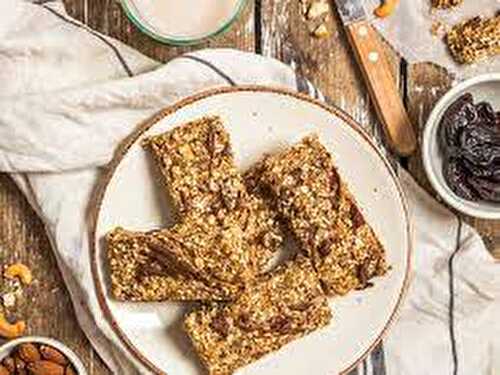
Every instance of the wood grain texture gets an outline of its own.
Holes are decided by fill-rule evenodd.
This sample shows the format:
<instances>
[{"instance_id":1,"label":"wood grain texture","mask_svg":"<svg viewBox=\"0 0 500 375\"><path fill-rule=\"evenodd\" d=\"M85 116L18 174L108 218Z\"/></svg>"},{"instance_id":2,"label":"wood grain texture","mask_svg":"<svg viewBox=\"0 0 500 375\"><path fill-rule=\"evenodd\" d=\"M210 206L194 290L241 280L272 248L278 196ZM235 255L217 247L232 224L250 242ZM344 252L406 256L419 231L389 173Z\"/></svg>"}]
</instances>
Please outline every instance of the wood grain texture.
<instances>
[{"instance_id":1,"label":"wood grain texture","mask_svg":"<svg viewBox=\"0 0 500 375\"><path fill-rule=\"evenodd\" d=\"M373 135L379 144L383 143L383 131L381 126L373 112L370 98L359 69L353 58L353 53L347 39L345 32L335 9L331 8L326 21L326 25L331 35L325 38L318 39L311 36L309 24L305 21L299 1L277 0L261 0L256 3L260 8L260 33L260 51L263 55L276 58L292 66L299 74L308 79L326 96L329 102L344 110L359 122L363 128ZM383 48L388 57L391 73L399 88L400 66L400 59L389 46L382 42Z\"/></svg>"},{"instance_id":2,"label":"wood grain texture","mask_svg":"<svg viewBox=\"0 0 500 375\"><path fill-rule=\"evenodd\" d=\"M332 103L343 109L358 121L381 145L384 138L382 128L374 113L369 96L360 71L355 62L344 31L334 10L330 12L326 23L331 36L323 39L311 38L309 27L303 18L298 0L252 0L241 17L229 33L197 46L183 47L172 47L161 44L141 34L126 17L117 0L64 0L69 14L99 31L118 39L149 56L160 61L166 61L182 53L205 47L230 47L248 51L256 51L289 64L318 87ZM64 341L81 356L92 375L109 373L97 356L79 328L42 224L11 180L4 175L0 175L0 259L3 265L16 261L25 262L33 268L37 281L28 291L27 298L16 315L28 320L31 334L49 335ZM433 105L446 90L450 83L449 77L441 69L428 65L406 66L388 45L384 44L384 51L388 55L391 74L405 101L414 126L419 133ZM484 235L490 249L500 258L500 223L468 219ZM432 193L425 177L418 154L408 160L409 171Z\"/></svg>"}]
</instances>

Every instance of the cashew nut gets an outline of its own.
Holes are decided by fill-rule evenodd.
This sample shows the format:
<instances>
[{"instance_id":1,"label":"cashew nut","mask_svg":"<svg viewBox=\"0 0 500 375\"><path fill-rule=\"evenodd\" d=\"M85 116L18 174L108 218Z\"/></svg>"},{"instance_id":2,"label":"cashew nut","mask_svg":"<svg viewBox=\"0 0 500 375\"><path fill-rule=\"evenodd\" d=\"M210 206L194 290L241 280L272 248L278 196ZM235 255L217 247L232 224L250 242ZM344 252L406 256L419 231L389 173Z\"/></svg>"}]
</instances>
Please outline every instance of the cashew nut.
<instances>
[{"instance_id":1,"label":"cashew nut","mask_svg":"<svg viewBox=\"0 0 500 375\"><path fill-rule=\"evenodd\" d=\"M24 332L26 328L26 324L23 320L12 324L7 321L4 314L0 313L0 336L9 339L15 338L21 336Z\"/></svg>"},{"instance_id":2,"label":"cashew nut","mask_svg":"<svg viewBox=\"0 0 500 375\"><path fill-rule=\"evenodd\" d=\"M25 265L20 263L16 263L16 264L11 265L6 269L4 274L6 278L12 279L17 278L19 278L23 284L28 285L31 283L33 278L30 269Z\"/></svg>"},{"instance_id":3,"label":"cashew nut","mask_svg":"<svg viewBox=\"0 0 500 375\"><path fill-rule=\"evenodd\" d=\"M376 8L374 12L376 16L380 18L384 18L390 16L394 11L399 1L400 0L384 0L383 4Z\"/></svg>"}]
</instances>

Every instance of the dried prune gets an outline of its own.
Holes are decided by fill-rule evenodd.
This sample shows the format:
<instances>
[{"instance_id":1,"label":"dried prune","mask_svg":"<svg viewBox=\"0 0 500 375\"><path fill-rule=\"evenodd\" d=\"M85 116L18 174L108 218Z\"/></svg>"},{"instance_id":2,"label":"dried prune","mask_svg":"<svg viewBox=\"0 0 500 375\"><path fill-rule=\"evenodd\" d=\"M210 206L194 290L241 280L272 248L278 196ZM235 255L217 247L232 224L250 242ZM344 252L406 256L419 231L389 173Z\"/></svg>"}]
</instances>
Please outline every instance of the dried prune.
<instances>
[{"instance_id":1,"label":"dried prune","mask_svg":"<svg viewBox=\"0 0 500 375\"><path fill-rule=\"evenodd\" d=\"M445 179L452 190L456 194L461 197L471 201L476 201L480 199L480 198L476 191L472 188L467 180L467 176L465 168L461 164L457 159L450 159L445 161L444 168L444 175Z\"/></svg>"},{"instance_id":2,"label":"dried prune","mask_svg":"<svg viewBox=\"0 0 500 375\"><path fill-rule=\"evenodd\" d=\"M500 112L496 112L490 103L484 102L474 104L473 97L469 92L460 97L447 108L440 123L439 136L439 145L444 155L443 172L446 181L450 187L458 196L471 201L483 200L496 202L500 202Z\"/></svg>"}]
</instances>

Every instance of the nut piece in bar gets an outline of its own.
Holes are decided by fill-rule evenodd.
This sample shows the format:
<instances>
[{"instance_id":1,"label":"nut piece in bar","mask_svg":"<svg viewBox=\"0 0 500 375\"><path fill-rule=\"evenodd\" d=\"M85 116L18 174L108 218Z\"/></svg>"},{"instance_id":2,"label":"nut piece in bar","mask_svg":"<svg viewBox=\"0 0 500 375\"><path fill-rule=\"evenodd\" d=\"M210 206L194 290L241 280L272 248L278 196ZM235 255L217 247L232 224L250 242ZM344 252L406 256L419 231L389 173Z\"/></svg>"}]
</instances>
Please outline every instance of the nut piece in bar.
<instances>
[{"instance_id":1,"label":"nut piece in bar","mask_svg":"<svg viewBox=\"0 0 500 375\"><path fill-rule=\"evenodd\" d=\"M255 194L249 194L242 177L236 168L230 145L230 138L219 117L205 117L177 127L166 133L146 139L145 144L153 154L176 207L181 215L213 215L221 218L231 213L235 221L240 220L245 239L251 248L251 259L261 271L265 270L269 262L282 242L282 232L276 217L265 201Z\"/></svg>"},{"instance_id":2,"label":"nut piece in bar","mask_svg":"<svg viewBox=\"0 0 500 375\"><path fill-rule=\"evenodd\" d=\"M480 17L476 17L458 24L453 27L448 33L446 37L447 44L452 56L456 62L463 64L470 64L485 58L491 57L500 54L500 15L488 19L484 19Z\"/></svg>"},{"instance_id":3,"label":"nut piece in bar","mask_svg":"<svg viewBox=\"0 0 500 375\"><path fill-rule=\"evenodd\" d=\"M307 255L311 257L315 268L318 273L325 291L329 295L343 295L354 289L362 289L371 286L370 279L386 274L387 268L384 249L372 229L366 221L347 188L339 176L329 153L315 136L304 138L299 144L265 160L265 171L262 175L262 181L272 193L282 216L287 221L291 231Z\"/></svg>"},{"instance_id":4,"label":"nut piece in bar","mask_svg":"<svg viewBox=\"0 0 500 375\"><path fill-rule=\"evenodd\" d=\"M164 263L152 257L152 250L148 245L147 235L151 235L155 232L147 233L149 234L127 231L121 228L117 228L107 235L108 260L110 269L111 287L111 292L116 299L123 301L152 302L170 300L184 301L199 300L227 300L234 291L221 288L212 288L183 270L176 269L174 265L166 267Z\"/></svg>"},{"instance_id":5,"label":"nut piece in bar","mask_svg":"<svg viewBox=\"0 0 500 375\"><path fill-rule=\"evenodd\" d=\"M185 329L202 361L210 375L229 375L239 368L255 361L267 354L278 350L289 343L327 325L333 316L316 274L309 259L300 256L296 259L263 276L231 303L206 306L189 314L184 321Z\"/></svg>"},{"instance_id":6,"label":"nut piece in bar","mask_svg":"<svg viewBox=\"0 0 500 375\"><path fill-rule=\"evenodd\" d=\"M463 3L463 0L432 0L432 7L438 9L449 9L457 6Z\"/></svg>"}]
</instances>

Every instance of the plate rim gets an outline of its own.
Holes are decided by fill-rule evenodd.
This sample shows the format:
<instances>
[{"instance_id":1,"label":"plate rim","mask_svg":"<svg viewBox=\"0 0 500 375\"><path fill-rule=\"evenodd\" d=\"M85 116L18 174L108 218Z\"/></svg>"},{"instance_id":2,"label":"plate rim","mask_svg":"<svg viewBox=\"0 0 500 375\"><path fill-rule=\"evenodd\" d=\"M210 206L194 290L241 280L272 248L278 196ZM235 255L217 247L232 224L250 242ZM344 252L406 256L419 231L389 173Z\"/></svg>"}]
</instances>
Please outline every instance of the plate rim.
<instances>
[{"instance_id":1,"label":"plate rim","mask_svg":"<svg viewBox=\"0 0 500 375\"><path fill-rule=\"evenodd\" d=\"M90 199L88 211L89 227L88 232L90 268L99 307L106 321L127 351L132 355L134 360L156 375L169 375L161 370L140 351L118 324L106 300L105 289L99 280L99 269L97 255L98 244L96 240L97 225L103 202L107 188L119 165L129 150L144 133L164 118L187 106L212 96L243 92L269 93L291 97L316 106L341 119L364 139L382 161L389 172L397 190L402 205L408 242L404 280L395 306L387 321L377 337L365 351L355 359L353 363L339 373L346 374L360 364L375 348L384 338L401 310L402 303L408 291L413 249L413 233L406 196L396 173L386 156L382 153L380 148L356 120L337 106L324 103L307 95L284 88L261 85L238 85L240 86L219 87L201 91L193 95L181 99L161 110L144 121L140 122L136 128L118 145L110 162L104 166L102 173L97 182Z\"/></svg>"}]
</instances>

